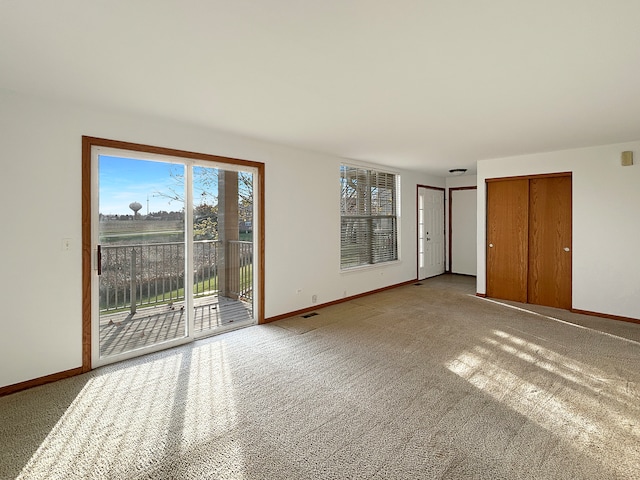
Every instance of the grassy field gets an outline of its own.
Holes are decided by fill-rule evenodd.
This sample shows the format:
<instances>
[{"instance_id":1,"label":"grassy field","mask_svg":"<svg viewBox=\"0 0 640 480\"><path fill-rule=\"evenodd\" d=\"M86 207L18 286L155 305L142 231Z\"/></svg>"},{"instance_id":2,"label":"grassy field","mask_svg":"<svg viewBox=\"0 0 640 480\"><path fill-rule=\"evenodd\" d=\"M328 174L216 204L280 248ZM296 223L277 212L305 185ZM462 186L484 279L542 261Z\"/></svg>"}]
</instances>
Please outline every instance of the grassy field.
<instances>
[{"instance_id":1,"label":"grassy field","mask_svg":"<svg viewBox=\"0 0 640 480\"><path fill-rule=\"evenodd\" d=\"M100 243L107 245L129 245L183 242L185 234L183 221L150 221L140 220L138 221L106 221L100 222ZM253 241L253 236L252 232L239 232L239 241Z\"/></svg>"},{"instance_id":2,"label":"grassy field","mask_svg":"<svg viewBox=\"0 0 640 480\"><path fill-rule=\"evenodd\" d=\"M137 306L156 306L184 300L185 293L183 287L170 290L158 295L147 295L137 299ZM218 276L214 275L199 281L193 285L193 292L196 297L217 293L218 289ZM240 268L240 281L239 292L252 291L253 275L253 269L251 264ZM130 310L129 306L123 308L108 310L109 313L113 313ZM106 310L101 311L106 313Z\"/></svg>"}]
</instances>

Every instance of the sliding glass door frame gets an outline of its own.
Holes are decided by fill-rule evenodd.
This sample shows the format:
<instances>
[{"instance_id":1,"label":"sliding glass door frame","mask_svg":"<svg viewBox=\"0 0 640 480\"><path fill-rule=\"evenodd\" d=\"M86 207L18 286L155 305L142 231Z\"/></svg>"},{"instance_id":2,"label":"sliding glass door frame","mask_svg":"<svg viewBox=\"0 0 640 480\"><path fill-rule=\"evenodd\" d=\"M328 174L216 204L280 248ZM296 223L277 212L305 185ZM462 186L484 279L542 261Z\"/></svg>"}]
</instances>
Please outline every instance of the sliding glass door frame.
<instances>
[{"instance_id":1,"label":"sliding glass door frame","mask_svg":"<svg viewBox=\"0 0 640 480\"><path fill-rule=\"evenodd\" d=\"M263 323L264 316L264 167L262 163L150 146L89 137L83 137L83 289L83 339L82 344L83 372L102 365L191 342L203 336L211 335L211 332L196 332L194 326L193 299L193 283L194 273L192 249L194 244L193 221L193 188L185 188L184 196L185 220L185 244L184 305L187 321L185 336L102 358L99 351L99 324L95 319L99 319L98 282L98 203L99 188L98 181L98 155L115 155L120 157L171 163L184 165L185 186L192 186L194 167L218 168L230 171L247 172L253 174L253 219L252 223L253 249L252 285L253 299L253 323ZM247 324L229 324L213 333L221 333Z\"/></svg>"}]
</instances>

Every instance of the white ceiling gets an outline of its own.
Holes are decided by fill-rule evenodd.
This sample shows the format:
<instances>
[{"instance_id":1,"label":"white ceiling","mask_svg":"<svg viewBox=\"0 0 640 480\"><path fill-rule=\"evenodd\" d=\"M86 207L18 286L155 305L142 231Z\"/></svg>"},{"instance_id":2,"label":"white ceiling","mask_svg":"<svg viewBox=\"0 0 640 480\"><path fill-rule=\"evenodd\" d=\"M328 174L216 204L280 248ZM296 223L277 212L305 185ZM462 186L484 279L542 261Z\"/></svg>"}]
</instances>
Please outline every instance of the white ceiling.
<instances>
[{"instance_id":1,"label":"white ceiling","mask_svg":"<svg viewBox=\"0 0 640 480\"><path fill-rule=\"evenodd\" d=\"M235 0L0 0L0 88L115 109L154 115L345 157L445 176L449 168L464 167L474 172L476 160L640 139L640 0Z\"/></svg>"}]
</instances>

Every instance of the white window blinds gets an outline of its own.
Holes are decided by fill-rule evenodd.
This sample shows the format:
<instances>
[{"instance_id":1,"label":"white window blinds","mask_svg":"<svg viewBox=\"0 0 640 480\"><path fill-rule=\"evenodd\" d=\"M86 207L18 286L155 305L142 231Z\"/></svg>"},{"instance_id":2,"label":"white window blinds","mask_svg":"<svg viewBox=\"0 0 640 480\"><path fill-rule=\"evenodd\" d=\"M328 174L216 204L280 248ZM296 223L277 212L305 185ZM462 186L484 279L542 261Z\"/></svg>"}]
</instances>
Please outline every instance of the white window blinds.
<instances>
[{"instance_id":1,"label":"white window blinds","mask_svg":"<svg viewBox=\"0 0 640 480\"><path fill-rule=\"evenodd\" d=\"M357 167L342 165L340 178L341 186L341 265L342 269L397 260L397 209L396 200L397 178L394 174Z\"/></svg>"}]
</instances>

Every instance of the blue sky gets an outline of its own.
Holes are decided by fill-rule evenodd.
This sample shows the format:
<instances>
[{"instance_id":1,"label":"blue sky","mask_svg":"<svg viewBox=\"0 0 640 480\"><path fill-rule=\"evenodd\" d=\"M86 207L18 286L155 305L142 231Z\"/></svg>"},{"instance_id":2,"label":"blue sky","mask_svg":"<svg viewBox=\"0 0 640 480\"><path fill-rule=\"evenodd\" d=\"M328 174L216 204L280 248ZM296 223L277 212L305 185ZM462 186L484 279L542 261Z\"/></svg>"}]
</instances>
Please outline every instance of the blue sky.
<instances>
[{"instance_id":1,"label":"blue sky","mask_svg":"<svg viewBox=\"0 0 640 480\"><path fill-rule=\"evenodd\" d=\"M104 155L99 155L99 213L107 215L111 214L128 215L133 213L128 205L136 201L143 206L139 214L147 215L147 198L150 213L161 211L180 211L184 208L182 201L171 200L161 194L170 195L173 190L184 199L184 193L181 179L185 169L185 165ZM218 183L217 168L196 166L194 170L194 187L193 198L196 205L204 202L213 205L217 204Z\"/></svg>"},{"instance_id":2,"label":"blue sky","mask_svg":"<svg viewBox=\"0 0 640 480\"><path fill-rule=\"evenodd\" d=\"M170 171L181 176L185 170L183 165L131 159L109 156L99 155L99 185L100 189L99 210L101 214L132 214L129 204L133 202L138 202L144 207L140 210L141 214L147 214L147 197L149 201L149 211L153 212L162 210L171 211L180 211L183 207L182 202L172 201L159 195L159 192L170 193L170 186L178 190L182 188L170 175Z\"/></svg>"}]
</instances>

